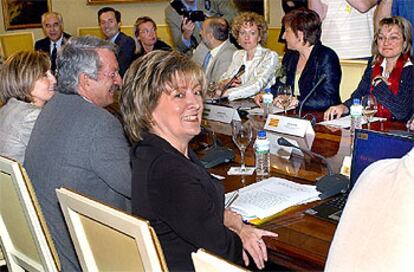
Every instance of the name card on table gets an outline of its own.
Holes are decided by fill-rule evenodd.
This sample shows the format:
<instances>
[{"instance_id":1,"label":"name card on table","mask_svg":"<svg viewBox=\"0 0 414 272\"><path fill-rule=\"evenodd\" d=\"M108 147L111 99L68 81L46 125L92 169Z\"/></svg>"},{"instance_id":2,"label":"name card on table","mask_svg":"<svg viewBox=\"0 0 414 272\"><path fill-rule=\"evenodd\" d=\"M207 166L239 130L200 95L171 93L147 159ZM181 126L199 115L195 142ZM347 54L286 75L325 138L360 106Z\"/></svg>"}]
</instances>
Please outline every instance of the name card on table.
<instances>
[{"instance_id":1,"label":"name card on table","mask_svg":"<svg viewBox=\"0 0 414 272\"><path fill-rule=\"evenodd\" d=\"M235 109L227 107L215 105L208 104L204 104L203 118L205 119L226 123L230 123L233 121L231 120L241 121L240 117L238 113Z\"/></svg>"},{"instance_id":2,"label":"name card on table","mask_svg":"<svg viewBox=\"0 0 414 272\"><path fill-rule=\"evenodd\" d=\"M311 124L309 120L290 117L279 115L269 115L267 119L264 127L266 130L270 130L276 132L294 136L310 138L315 138L315 133Z\"/></svg>"}]
</instances>

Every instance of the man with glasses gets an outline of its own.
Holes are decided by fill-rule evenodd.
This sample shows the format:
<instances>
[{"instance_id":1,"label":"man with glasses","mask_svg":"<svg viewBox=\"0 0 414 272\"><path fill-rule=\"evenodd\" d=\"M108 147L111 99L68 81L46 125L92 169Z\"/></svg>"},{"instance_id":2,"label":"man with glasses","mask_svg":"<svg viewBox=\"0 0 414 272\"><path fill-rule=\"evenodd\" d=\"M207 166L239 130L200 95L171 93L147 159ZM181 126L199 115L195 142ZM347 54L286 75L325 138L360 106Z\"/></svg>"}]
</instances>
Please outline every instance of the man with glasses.
<instances>
[{"instance_id":1,"label":"man with glasses","mask_svg":"<svg viewBox=\"0 0 414 272\"><path fill-rule=\"evenodd\" d=\"M135 49L136 49L135 42L132 38L120 31L121 21L121 13L117 10L110 7L103 7L98 12L98 22L103 34L104 34L106 40L110 41L117 45L118 49L117 56L117 60L119 64L119 69L122 77L134 59Z\"/></svg>"},{"instance_id":2,"label":"man with glasses","mask_svg":"<svg viewBox=\"0 0 414 272\"><path fill-rule=\"evenodd\" d=\"M46 220L58 251L63 271L80 271L80 267L59 207L55 188L66 187L120 209L129 211L131 188L131 173L129 157L129 148L120 123L116 118L103 108L113 103L115 92L122 86L122 80L118 72L118 65L115 54L115 48L112 43L91 36L70 39L58 54L59 78L57 88L57 94L46 104L38 118L33 130L26 152L26 156L24 164L31 179Z\"/></svg>"}]
</instances>

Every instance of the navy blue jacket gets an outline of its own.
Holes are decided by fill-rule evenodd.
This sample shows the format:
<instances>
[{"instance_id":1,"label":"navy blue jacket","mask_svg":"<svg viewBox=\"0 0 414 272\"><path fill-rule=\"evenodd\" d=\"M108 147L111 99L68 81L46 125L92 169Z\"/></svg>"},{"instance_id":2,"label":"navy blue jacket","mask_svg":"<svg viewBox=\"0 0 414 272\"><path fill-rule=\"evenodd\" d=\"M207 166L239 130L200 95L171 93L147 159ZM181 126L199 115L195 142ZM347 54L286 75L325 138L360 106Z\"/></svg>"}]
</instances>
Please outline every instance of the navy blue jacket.
<instances>
[{"instance_id":1,"label":"navy blue jacket","mask_svg":"<svg viewBox=\"0 0 414 272\"><path fill-rule=\"evenodd\" d=\"M341 103L339 92L339 88L342 74L339 59L336 53L331 49L319 43L316 43L303 70L299 80L299 89L300 97L298 97L300 104L307 95L319 80L324 73L326 78L309 98L304 105L302 109L309 110L316 110L323 111L333 105L336 105ZM288 50L284 56L282 62L286 70L287 77L286 79L286 83L291 86L293 91L297 64L299 59L299 52ZM275 96L277 88L281 83L278 81L271 89Z\"/></svg>"},{"instance_id":2,"label":"navy blue jacket","mask_svg":"<svg viewBox=\"0 0 414 272\"><path fill-rule=\"evenodd\" d=\"M119 32L119 34L115 40L115 43L118 47L117 59L119 64L119 68L121 76L123 76L126 71L129 67L132 62L135 58L135 51L136 47L134 39L130 37L122 32Z\"/></svg>"},{"instance_id":3,"label":"navy blue jacket","mask_svg":"<svg viewBox=\"0 0 414 272\"><path fill-rule=\"evenodd\" d=\"M380 103L390 111L395 119L400 120L408 120L411 116L413 111L414 79L414 65L407 65L402 69L398 94L394 95L385 82L381 81L374 89L372 93ZM352 93L351 98L343 103L349 108L352 104L354 98L358 98L360 99L365 95L369 94L372 80L373 65L368 65L360 82L356 90ZM369 63L373 63L371 58Z\"/></svg>"}]
</instances>

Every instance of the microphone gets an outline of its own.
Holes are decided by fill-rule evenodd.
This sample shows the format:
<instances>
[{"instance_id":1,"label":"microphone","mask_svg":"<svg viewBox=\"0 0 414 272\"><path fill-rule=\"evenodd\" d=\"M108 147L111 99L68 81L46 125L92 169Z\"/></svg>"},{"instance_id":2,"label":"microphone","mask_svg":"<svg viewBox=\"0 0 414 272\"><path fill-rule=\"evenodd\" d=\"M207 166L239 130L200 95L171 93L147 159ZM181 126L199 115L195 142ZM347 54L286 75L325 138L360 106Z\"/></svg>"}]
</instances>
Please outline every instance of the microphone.
<instances>
[{"instance_id":1,"label":"microphone","mask_svg":"<svg viewBox=\"0 0 414 272\"><path fill-rule=\"evenodd\" d=\"M227 89L231 86L235 79L239 77L244 74L246 67L244 64L242 65L241 65L238 71L230 80L223 88L223 91Z\"/></svg>"},{"instance_id":2,"label":"microphone","mask_svg":"<svg viewBox=\"0 0 414 272\"><path fill-rule=\"evenodd\" d=\"M291 147L298 149L305 153L306 153L312 157L316 157L323 161L326 166L328 171L328 175L321 177L316 183L317 191L321 192L320 197L321 199L325 199L339 193L344 192L348 189L349 185L349 178L341 174L334 174L331 166L325 157L321 155L311 151L311 150L299 147L291 143L281 136L276 142L281 146Z\"/></svg>"},{"instance_id":3,"label":"microphone","mask_svg":"<svg viewBox=\"0 0 414 272\"><path fill-rule=\"evenodd\" d=\"M213 143L212 145L205 148L205 152L204 156L200 159L201 163L203 164L205 168L211 168L223 163L227 163L233 160L235 156L234 151L224 146L223 145L217 137L215 133L209 129L208 128L204 128L206 132L211 132L212 136Z\"/></svg>"},{"instance_id":4,"label":"microphone","mask_svg":"<svg viewBox=\"0 0 414 272\"><path fill-rule=\"evenodd\" d=\"M305 103L309 98L316 90L319 86L326 78L326 74L322 74L320 77L320 79L318 81L306 96L302 101L299 108L298 115L297 117L300 118L302 117L302 109Z\"/></svg>"}]
</instances>

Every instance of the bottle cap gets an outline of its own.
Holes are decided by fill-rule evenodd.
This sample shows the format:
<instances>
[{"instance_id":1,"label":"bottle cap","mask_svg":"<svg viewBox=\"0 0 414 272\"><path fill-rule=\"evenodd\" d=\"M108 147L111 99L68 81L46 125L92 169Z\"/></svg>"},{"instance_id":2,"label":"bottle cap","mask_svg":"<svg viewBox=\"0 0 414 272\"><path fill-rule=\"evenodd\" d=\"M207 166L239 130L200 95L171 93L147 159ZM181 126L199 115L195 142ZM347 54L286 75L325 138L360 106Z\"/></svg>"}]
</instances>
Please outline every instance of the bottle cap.
<instances>
[{"instance_id":1,"label":"bottle cap","mask_svg":"<svg viewBox=\"0 0 414 272\"><path fill-rule=\"evenodd\" d=\"M353 100L353 104L359 104L357 105L361 104L360 101L360 99L358 98L354 98Z\"/></svg>"},{"instance_id":2,"label":"bottle cap","mask_svg":"<svg viewBox=\"0 0 414 272\"><path fill-rule=\"evenodd\" d=\"M258 132L258 137L266 137L266 131L262 130Z\"/></svg>"},{"instance_id":3,"label":"bottle cap","mask_svg":"<svg viewBox=\"0 0 414 272\"><path fill-rule=\"evenodd\" d=\"M266 93L270 93L272 91L270 90L272 89L268 88L263 91Z\"/></svg>"}]
</instances>

